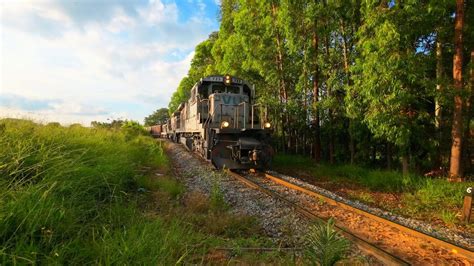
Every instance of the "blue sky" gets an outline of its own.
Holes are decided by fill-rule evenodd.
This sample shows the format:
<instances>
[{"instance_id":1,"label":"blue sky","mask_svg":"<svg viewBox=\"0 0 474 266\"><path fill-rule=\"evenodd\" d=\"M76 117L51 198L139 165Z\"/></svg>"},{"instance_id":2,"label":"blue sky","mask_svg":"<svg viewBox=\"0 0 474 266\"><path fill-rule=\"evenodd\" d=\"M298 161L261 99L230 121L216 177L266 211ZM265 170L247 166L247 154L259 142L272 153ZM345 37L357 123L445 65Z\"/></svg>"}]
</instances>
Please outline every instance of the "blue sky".
<instances>
[{"instance_id":1,"label":"blue sky","mask_svg":"<svg viewBox=\"0 0 474 266\"><path fill-rule=\"evenodd\" d=\"M68 0L7 0L0 3L0 117L14 117L29 118L42 122L58 121L64 124L79 122L88 125L92 120L105 121L109 118L126 118L140 121L157 108L166 107L181 78L185 76L189 68L195 46L207 38L211 32L218 30L218 0Z\"/></svg>"}]
</instances>

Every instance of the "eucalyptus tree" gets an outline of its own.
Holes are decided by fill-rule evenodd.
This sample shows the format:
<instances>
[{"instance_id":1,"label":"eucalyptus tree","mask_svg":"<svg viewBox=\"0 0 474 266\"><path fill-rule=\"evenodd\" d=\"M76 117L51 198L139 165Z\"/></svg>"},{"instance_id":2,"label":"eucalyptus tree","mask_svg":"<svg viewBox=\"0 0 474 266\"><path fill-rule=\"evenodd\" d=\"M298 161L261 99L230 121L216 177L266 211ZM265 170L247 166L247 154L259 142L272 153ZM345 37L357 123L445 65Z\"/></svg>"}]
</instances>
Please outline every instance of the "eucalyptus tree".
<instances>
[{"instance_id":1,"label":"eucalyptus tree","mask_svg":"<svg viewBox=\"0 0 474 266\"><path fill-rule=\"evenodd\" d=\"M456 0L455 28L455 40L454 47L455 51L453 61L453 75L455 95L454 98L454 104L452 128L452 142L450 164L450 176L458 178L461 174L461 158L462 136L463 127L462 126L463 119L462 114L463 100L461 95L463 88L462 70L463 66L463 38L464 16L464 0Z\"/></svg>"},{"instance_id":2,"label":"eucalyptus tree","mask_svg":"<svg viewBox=\"0 0 474 266\"><path fill-rule=\"evenodd\" d=\"M352 69L354 85L350 90L351 97L345 98L349 101L355 101L360 102L363 120L375 136L395 144L401 153L404 174L408 174L409 166L409 156L412 151L412 144L423 141L423 129L430 124L426 100L427 90L426 55L417 52L418 42L421 36L430 32L426 27L423 14L424 5L417 3L407 3L377 4L365 2L362 9L364 23L359 30L358 57ZM415 23L418 27L414 28Z\"/></svg>"}]
</instances>

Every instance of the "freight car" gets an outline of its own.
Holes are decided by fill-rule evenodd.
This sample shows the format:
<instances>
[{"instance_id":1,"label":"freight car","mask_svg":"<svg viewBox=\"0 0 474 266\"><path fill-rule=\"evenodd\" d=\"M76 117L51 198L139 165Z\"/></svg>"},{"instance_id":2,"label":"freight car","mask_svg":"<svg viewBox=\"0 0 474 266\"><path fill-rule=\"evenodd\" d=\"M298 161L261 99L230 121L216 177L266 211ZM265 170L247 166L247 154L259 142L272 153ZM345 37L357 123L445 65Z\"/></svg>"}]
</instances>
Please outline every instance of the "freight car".
<instances>
[{"instance_id":1,"label":"freight car","mask_svg":"<svg viewBox=\"0 0 474 266\"><path fill-rule=\"evenodd\" d=\"M191 88L190 97L187 101L181 104L171 116L166 126L166 136L176 142L182 143L190 150L196 152L206 159L211 161L214 166L219 169L225 168L230 169L265 169L270 166L273 155L273 150L270 144L270 136L272 129L272 125L269 120L266 109L255 102L255 88L241 79L226 75L224 76L210 76L203 78Z\"/></svg>"},{"instance_id":2,"label":"freight car","mask_svg":"<svg viewBox=\"0 0 474 266\"><path fill-rule=\"evenodd\" d=\"M161 137L162 133L162 125L155 125L150 127L149 126L149 131L151 135L155 138L157 138Z\"/></svg>"}]
</instances>

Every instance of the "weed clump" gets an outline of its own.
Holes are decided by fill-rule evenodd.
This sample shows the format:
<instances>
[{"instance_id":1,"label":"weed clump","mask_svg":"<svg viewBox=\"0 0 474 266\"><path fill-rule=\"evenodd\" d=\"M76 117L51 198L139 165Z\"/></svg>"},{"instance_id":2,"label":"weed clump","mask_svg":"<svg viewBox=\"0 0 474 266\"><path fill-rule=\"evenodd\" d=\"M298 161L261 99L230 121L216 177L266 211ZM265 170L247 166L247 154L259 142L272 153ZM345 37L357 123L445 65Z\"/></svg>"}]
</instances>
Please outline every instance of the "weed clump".
<instances>
[{"instance_id":1,"label":"weed clump","mask_svg":"<svg viewBox=\"0 0 474 266\"><path fill-rule=\"evenodd\" d=\"M212 185L210 196L210 207L212 211L217 212L222 212L228 209L229 207L225 200L224 195L221 189L218 178L214 179L213 178Z\"/></svg>"},{"instance_id":2,"label":"weed clump","mask_svg":"<svg viewBox=\"0 0 474 266\"><path fill-rule=\"evenodd\" d=\"M330 219L327 223L318 223L311 226L308 233L306 251L307 256L313 265L328 266L333 265L343 258L349 247L349 241L341 237L334 229L334 220Z\"/></svg>"}]
</instances>

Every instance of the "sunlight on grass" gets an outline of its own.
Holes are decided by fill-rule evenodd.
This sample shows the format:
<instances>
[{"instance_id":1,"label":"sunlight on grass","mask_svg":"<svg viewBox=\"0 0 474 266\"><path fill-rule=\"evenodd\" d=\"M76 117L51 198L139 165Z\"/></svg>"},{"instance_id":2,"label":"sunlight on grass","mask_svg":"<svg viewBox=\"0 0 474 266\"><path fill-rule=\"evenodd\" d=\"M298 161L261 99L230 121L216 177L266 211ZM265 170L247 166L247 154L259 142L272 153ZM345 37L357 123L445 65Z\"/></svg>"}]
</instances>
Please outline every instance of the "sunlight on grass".
<instances>
[{"instance_id":1,"label":"sunlight on grass","mask_svg":"<svg viewBox=\"0 0 474 266\"><path fill-rule=\"evenodd\" d=\"M353 183L370 192L401 193L401 203L405 205L403 212L412 215L418 215L424 212L429 215L436 210L444 210L446 214L439 218L449 223L455 221L449 213L462 207L465 188L470 186L474 186L474 182L455 183L449 182L444 179L433 179L415 175L403 176L400 172L384 170L369 169L355 165L338 165L316 164L310 158L301 156L289 155L277 155L274 160L277 170L292 171L298 171L303 172L312 176L318 180L326 180L339 184ZM361 193L352 195L356 198L368 203L373 203L374 199L367 193Z\"/></svg>"},{"instance_id":2,"label":"sunlight on grass","mask_svg":"<svg viewBox=\"0 0 474 266\"><path fill-rule=\"evenodd\" d=\"M144 182L137 174L137 169L143 166L163 168L167 161L160 146L156 141L139 133L135 135L130 128L125 132L96 128L85 128L80 126L62 127L56 124L40 125L24 120L5 119L0 121L2 132L0 136L0 196L0 241L1 245L0 256L2 264L19 263L66 263L81 264L91 262L108 264L144 261L157 263L159 261L173 263L185 252L188 232L182 228L173 224L164 226L161 220L147 220L141 215L136 206L134 193ZM183 189L173 181L161 181L156 185L166 189L174 196L178 195ZM145 186L153 186L150 182Z\"/></svg>"}]
</instances>

